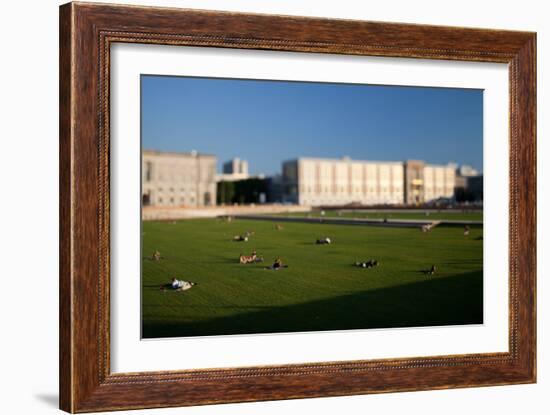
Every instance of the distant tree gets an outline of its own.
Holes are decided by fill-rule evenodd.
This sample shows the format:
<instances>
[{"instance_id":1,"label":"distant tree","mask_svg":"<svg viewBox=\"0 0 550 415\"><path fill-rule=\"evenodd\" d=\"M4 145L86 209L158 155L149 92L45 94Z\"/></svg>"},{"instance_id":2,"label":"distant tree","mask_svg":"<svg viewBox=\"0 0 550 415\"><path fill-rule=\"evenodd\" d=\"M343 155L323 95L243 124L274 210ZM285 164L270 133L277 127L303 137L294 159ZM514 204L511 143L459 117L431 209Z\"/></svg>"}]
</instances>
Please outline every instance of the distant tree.
<instances>
[{"instance_id":1,"label":"distant tree","mask_svg":"<svg viewBox=\"0 0 550 415\"><path fill-rule=\"evenodd\" d=\"M218 204L244 204L259 203L261 194L267 194L268 190L268 184L266 179L254 178L229 182L218 182L217 194Z\"/></svg>"},{"instance_id":2,"label":"distant tree","mask_svg":"<svg viewBox=\"0 0 550 415\"><path fill-rule=\"evenodd\" d=\"M224 204L233 204L235 196L235 182L226 181L222 181L217 184L217 205Z\"/></svg>"}]
</instances>

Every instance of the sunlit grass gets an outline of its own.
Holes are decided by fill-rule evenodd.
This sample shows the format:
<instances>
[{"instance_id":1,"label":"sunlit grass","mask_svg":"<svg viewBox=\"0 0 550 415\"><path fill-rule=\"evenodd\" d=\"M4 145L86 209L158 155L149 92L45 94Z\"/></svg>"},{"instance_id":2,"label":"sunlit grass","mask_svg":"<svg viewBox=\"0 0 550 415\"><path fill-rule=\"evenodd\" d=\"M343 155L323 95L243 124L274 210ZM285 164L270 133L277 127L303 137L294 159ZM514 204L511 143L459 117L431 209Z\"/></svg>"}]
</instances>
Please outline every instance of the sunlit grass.
<instances>
[{"instance_id":1,"label":"sunlit grass","mask_svg":"<svg viewBox=\"0 0 550 415\"><path fill-rule=\"evenodd\" d=\"M175 222L143 222L142 292L143 337L161 337L324 330L482 323L482 227L474 227L466 238L461 227L438 227L428 234L416 229L298 223L281 223L282 229L278 231L274 222L238 220L229 223L216 219L199 219ZM170 281L172 277L197 282L197 286L186 292L162 292L159 286ZM265 258L265 263L241 265L238 260L239 253L250 254L254 249ZM373 258L381 264L373 269L355 268L352 263ZM277 271L263 269L279 256L289 268ZM233 235L254 232L247 242L232 242ZM327 236L334 242L330 245L315 245L315 238ZM163 257L159 262L148 259L156 249ZM424 273L434 263L438 271L432 276Z\"/></svg>"}]
</instances>

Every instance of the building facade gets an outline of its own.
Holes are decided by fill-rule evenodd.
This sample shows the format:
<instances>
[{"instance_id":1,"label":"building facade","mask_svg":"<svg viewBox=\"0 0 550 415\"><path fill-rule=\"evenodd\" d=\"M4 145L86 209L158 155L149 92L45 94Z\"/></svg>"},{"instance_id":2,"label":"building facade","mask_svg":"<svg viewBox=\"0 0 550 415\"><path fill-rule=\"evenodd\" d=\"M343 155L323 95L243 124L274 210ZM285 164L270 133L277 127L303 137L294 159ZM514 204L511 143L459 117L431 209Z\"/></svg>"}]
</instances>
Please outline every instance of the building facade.
<instances>
[{"instance_id":1,"label":"building facade","mask_svg":"<svg viewBox=\"0 0 550 415\"><path fill-rule=\"evenodd\" d=\"M398 204L403 203L403 164L399 162L377 162L352 160L348 158L336 159L301 158L283 163L284 201L304 205L340 205L352 203L371 204Z\"/></svg>"},{"instance_id":2,"label":"building facade","mask_svg":"<svg viewBox=\"0 0 550 415\"><path fill-rule=\"evenodd\" d=\"M207 206L216 204L216 157L212 155L200 154L195 152L183 153L148 151L143 151L142 158L142 202L144 206L150 205L157 206Z\"/></svg>"},{"instance_id":3,"label":"building facade","mask_svg":"<svg viewBox=\"0 0 550 415\"><path fill-rule=\"evenodd\" d=\"M428 165L421 161L393 162L360 161L347 158L338 159L300 158L284 162L282 167L283 185L283 201L303 205L319 206L342 205L354 203L363 205L398 204L422 204L442 197L452 198L454 194L455 165L442 166Z\"/></svg>"},{"instance_id":4,"label":"building facade","mask_svg":"<svg viewBox=\"0 0 550 415\"><path fill-rule=\"evenodd\" d=\"M427 203L442 198L449 199L453 198L455 194L456 178L456 165L451 163L444 165L435 165L425 164L425 162L416 160L409 160L404 163L405 177L405 204L413 205Z\"/></svg>"},{"instance_id":5,"label":"building facade","mask_svg":"<svg viewBox=\"0 0 550 415\"><path fill-rule=\"evenodd\" d=\"M469 177L473 177L481 175L480 174L477 169L469 165L461 165L457 170L457 176Z\"/></svg>"},{"instance_id":6,"label":"building facade","mask_svg":"<svg viewBox=\"0 0 550 415\"><path fill-rule=\"evenodd\" d=\"M242 160L238 158L235 158L224 163L222 167L222 174L218 174L215 179L219 182L226 181L226 182L243 180L250 178L248 166L248 162L246 160Z\"/></svg>"}]
</instances>

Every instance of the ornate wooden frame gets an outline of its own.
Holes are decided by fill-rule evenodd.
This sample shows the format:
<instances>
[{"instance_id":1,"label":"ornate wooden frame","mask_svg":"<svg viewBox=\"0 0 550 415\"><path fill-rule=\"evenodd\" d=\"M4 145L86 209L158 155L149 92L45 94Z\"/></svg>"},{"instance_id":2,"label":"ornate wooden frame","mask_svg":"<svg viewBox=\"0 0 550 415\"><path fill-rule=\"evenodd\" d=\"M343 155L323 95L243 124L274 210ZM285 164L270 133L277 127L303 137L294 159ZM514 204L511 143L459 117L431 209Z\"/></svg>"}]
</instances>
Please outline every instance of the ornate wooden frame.
<instances>
[{"instance_id":1,"label":"ornate wooden frame","mask_svg":"<svg viewBox=\"0 0 550 415\"><path fill-rule=\"evenodd\" d=\"M60 408L69 412L82 412L327 396L536 382L535 272L536 264L536 33L280 16L97 4L70 3L60 7ZM510 187L509 352L415 358L297 364L276 366L136 373L110 373L109 341L109 68L110 46L114 42L123 42L292 51L509 63L510 87Z\"/></svg>"}]
</instances>

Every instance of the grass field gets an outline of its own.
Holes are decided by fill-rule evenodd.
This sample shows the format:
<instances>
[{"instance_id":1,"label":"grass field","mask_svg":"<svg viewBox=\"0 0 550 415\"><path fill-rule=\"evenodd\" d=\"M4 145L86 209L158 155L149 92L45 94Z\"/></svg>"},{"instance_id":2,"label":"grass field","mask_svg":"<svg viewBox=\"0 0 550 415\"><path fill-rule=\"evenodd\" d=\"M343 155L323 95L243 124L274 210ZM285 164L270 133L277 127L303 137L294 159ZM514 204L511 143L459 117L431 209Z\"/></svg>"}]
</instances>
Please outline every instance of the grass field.
<instances>
[{"instance_id":1,"label":"grass field","mask_svg":"<svg viewBox=\"0 0 550 415\"><path fill-rule=\"evenodd\" d=\"M344 218L371 219L409 219L432 220L460 220L483 221L483 213L480 211L443 211L431 212L428 214L421 212L413 212L400 211L388 212L366 211L350 211L326 210L322 216L320 211L311 211L311 213L297 212L280 214L283 216L298 216L303 217L307 216L314 217L340 217Z\"/></svg>"},{"instance_id":2,"label":"grass field","mask_svg":"<svg viewBox=\"0 0 550 415\"><path fill-rule=\"evenodd\" d=\"M468 237L464 236L461 228L438 226L429 234L415 229L298 223L283 223L283 230L276 230L274 222L247 220L237 220L228 223L215 219L198 219L174 222L143 222L142 299L142 333L144 338L348 329L381 328L482 323L482 295L483 289L482 266L483 244L481 227L473 227ZM183 292L162 291L158 288L173 277L199 283L193 289ZM249 254L254 249L266 259L265 263L241 265L237 260L240 253ZM381 263L378 268L364 269L352 267L354 261L376 259ZM263 269L278 256L290 267L277 271ZM247 231L255 232L248 242L233 242L232 237ZM314 245L315 238L329 236L334 242L330 245ZM148 259L156 249L164 256L159 262ZM424 273L434 263L439 271L431 277Z\"/></svg>"}]
</instances>

